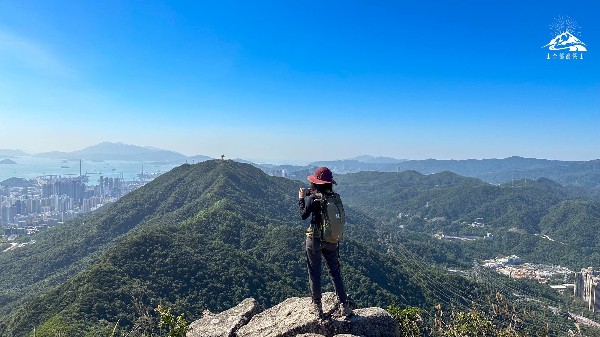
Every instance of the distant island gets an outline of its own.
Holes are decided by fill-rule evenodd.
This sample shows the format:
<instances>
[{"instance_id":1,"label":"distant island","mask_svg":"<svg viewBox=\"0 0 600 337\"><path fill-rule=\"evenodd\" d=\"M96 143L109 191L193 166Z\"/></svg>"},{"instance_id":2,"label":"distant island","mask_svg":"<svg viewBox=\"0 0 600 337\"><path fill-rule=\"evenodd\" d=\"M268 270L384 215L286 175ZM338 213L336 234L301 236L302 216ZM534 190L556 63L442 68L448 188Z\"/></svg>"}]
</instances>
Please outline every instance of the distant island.
<instances>
[{"instance_id":1,"label":"distant island","mask_svg":"<svg viewBox=\"0 0 600 337\"><path fill-rule=\"evenodd\" d=\"M189 157L177 152L149 147L143 147L134 145L119 143L104 142L99 144L76 151L68 152L55 151L35 154L34 157L68 160L80 160L101 161L112 160L135 161L140 161L156 163L182 163L188 161L199 162L208 160L213 158L200 155Z\"/></svg>"},{"instance_id":2,"label":"distant island","mask_svg":"<svg viewBox=\"0 0 600 337\"><path fill-rule=\"evenodd\" d=\"M9 158L13 158L25 156L29 156L29 154L24 152L20 150L6 149L0 149L0 157Z\"/></svg>"},{"instance_id":3,"label":"distant island","mask_svg":"<svg viewBox=\"0 0 600 337\"><path fill-rule=\"evenodd\" d=\"M5 160L0 160L0 164L18 164L14 161L9 159L3 159Z\"/></svg>"}]
</instances>

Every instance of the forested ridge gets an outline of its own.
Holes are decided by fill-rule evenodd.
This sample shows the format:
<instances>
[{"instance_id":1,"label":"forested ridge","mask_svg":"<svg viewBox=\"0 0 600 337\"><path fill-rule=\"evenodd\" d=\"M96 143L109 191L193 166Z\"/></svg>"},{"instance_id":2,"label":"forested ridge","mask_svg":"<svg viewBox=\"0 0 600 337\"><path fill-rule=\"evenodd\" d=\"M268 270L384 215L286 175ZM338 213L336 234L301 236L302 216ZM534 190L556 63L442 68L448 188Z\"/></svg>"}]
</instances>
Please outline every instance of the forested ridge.
<instances>
[{"instance_id":1,"label":"forested ridge","mask_svg":"<svg viewBox=\"0 0 600 337\"><path fill-rule=\"evenodd\" d=\"M307 287L303 250L305 224L299 220L295 193L300 184L283 178L269 177L253 166L226 161L211 161L202 164L181 166L123 198L97 216L65 224L39 236L40 244L0 256L7 272L2 274L4 302L3 335L14 336L27 334L35 327L40 331L48 330L47 326L68 328L94 335L100 330L111 328L118 320L124 329L133 327L140 315L136 308L151 308L162 302L192 317L198 317L204 309L223 310L249 296L257 298L262 305L269 306L290 296L306 295ZM423 289L411 281L400 260L391 259L367 243L377 239L368 226L349 224L347 239L341 248L348 287L357 300L369 304L403 303L415 305L428 301L435 303L435 297L425 298ZM349 219L365 217L349 210Z\"/></svg>"},{"instance_id":2,"label":"forested ridge","mask_svg":"<svg viewBox=\"0 0 600 337\"><path fill-rule=\"evenodd\" d=\"M563 265L576 270L584 267L600 266L600 202L580 196L571 189L545 178L534 180L526 179L500 185L488 184L477 179L463 177L448 171L426 176L412 170L398 173L364 172L338 176L339 191L344 194L347 204L375 219L375 226L394 237L394 241L402 244L423 255L437 255L436 262L465 264L470 265L473 259L487 259L502 255L516 254L531 262ZM453 236L473 236L482 238L490 232L493 236L493 240L476 240L468 242L442 242L432 237L437 233Z\"/></svg>"},{"instance_id":3,"label":"forested ridge","mask_svg":"<svg viewBox=\"0 0 600 337\"><path fill-rule=\"evenodd\" d=\"M36 328L38 336L58 330L77 336L109 335L115 325L124 333L139 325L158 304L164 304L194 320L206 309L217 311L227 309L247 297L255 297L265 308L291 296L306 296L308 292L303 245L305 224L299 220L296 192L303 183L266 175L250 165L214 159L197 165L181 165L97 213L39 234L35 244L0 255L1 275L0 336L25 336ZM517 228L529 233L551 227L558 221L569 218L572 205L580 210L574 218L585 217L596 208L594 201L572 200L549 181L529 182L534 186L521 189L489 185L478 180L447 173L424 176L414 172L384 174L369 172L335 177L339 183L337 188L346 204L348 224L345 238L340 248L343 264L343 273L350 295L362 306L395 304L430 309L437 304L466 308L476 303L484 309L489 297L504 289L509 294L533 296L543 303L559 303L563 300L550 291L534 284L514 283L509 280L492 283L486 271L467 277L449 274L432 263L464 266L471 257L487 255L494 251L484 246L460 246L433 239L430 233L469 219L486 209L486 219L499 214L498 228ZM514 209L506 215L504 211L495 209L494 200L501 200ZM424 219L447 217L446 222L432 223ZM543 304L538 309L537 322L546 314ZM399 211L412 213L411 217L398 218ZM541 211L547 206L553 208L550 215ZM410 231L396 230L401 223ZM554 324L563 322L559 315Z\"/></svg>"},{"instance_id":4,"label":"forested ridge","mask_svg":"<svg viewBox=\"0 0 600 337\"><path fill-rule=\"evenodd\" d=\"M422 160L397 160L393 162L364 162L357 160L343 160L312 163L308 166L327 166L335 171L339 170L345 172L371 171L386 172L399 172L413 170L425 175L450 171L462 176L473 177L494 184L500 184L523 179L531 179L548 178L566 186L585 187L590 189L591 194L597 197L600 186L600 160L580 161L568 161L527 158L513 156L502 159L486 159L444 160L430 159Z\"/></svg>"}]
</instances>

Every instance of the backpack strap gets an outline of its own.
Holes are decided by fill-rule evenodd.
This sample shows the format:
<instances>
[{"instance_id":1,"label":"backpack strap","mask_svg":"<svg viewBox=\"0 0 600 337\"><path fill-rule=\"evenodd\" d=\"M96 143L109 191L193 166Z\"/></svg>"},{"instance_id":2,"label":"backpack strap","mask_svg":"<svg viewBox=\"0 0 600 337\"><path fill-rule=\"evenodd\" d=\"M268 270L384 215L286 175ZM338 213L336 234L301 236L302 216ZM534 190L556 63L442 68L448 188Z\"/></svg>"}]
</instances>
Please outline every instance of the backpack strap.
<instances>
[{"instance_id":1,"label":"backpack strap","mask_svg":"<svg viewBox=\"0 0 600 337\"><path fill-rule=\"evenodd\" d=\"M323 207L325 200L323 193L315 191L312 195L313 197L314 217L314 226L313 231L318 231L318 237L322 240L323 230L322 226L323 218ZM317 237L316 232L313 232L313 237Z\"/></svg>"}]
</instances>

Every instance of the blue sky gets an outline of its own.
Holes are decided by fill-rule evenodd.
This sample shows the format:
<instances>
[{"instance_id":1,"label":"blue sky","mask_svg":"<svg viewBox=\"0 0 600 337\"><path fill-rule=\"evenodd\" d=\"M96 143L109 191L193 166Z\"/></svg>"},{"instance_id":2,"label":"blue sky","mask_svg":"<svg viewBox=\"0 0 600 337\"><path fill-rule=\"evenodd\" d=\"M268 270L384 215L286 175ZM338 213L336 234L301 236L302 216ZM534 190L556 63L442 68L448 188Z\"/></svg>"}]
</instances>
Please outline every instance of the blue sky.
<instances>
[{"instance_id":1,"label":"blue sky","mask_svg":"<svg viewBox=\"0 0 600 337\"><path fill-rule=\"evenodd\" d=\"M503 158L514 155L565 160L587 160L599 158L600 92L600 24L597 19L600 3L593 0L568 2L478 1L315 1L293 2L271 1L33 1L0 1L0 148L20 149L32 153L54 150L73 151L104 141L159 147L187 154L224 155L260 161L297 163L369 154L411 159ZM542 47L554 37L550 26L559 16L572 18L580 27L577 37L589 47L582 60L546 60L548 49Z\"/></svg>"}]
</instances>

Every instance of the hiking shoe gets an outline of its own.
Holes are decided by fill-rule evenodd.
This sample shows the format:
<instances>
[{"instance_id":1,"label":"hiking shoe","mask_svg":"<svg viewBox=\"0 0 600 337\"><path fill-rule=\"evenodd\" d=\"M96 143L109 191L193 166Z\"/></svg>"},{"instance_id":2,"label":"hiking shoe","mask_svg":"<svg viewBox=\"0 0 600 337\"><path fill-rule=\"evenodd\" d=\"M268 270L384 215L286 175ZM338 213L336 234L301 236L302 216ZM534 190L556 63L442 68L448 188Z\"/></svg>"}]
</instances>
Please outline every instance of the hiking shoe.
<instances>
[{"instance_id":1,"label":"hiking shoe","mask_svg":"<svg viewBox=\"0 0 600 337\"><path fill-rule=\"evenodd\" d=\"M341 316L348 317L352 316L354 315L350 302L345 302L347 303L340 303L339 308L339 309Z\"/></svg>"},{"instance_id":2,"label":"hiking shoe","mask_svg":"<svg viewBox=\"0 0 600 337\"><path fill-rule=\"evenodd\" d=\"M321 319L323 316L322 306L321 303L311 303L310 308L310 312L318 318Z\"/></svg>"}]
</instances>

